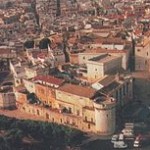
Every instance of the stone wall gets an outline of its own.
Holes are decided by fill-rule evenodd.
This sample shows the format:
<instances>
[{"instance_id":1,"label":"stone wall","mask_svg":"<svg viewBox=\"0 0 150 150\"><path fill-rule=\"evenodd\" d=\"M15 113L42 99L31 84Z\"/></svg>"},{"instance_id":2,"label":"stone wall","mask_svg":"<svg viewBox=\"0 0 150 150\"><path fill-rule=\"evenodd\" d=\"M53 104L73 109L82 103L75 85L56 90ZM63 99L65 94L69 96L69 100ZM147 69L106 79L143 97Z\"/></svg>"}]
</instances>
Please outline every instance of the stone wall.
<instances>
[{"instance_id":1,"label":"stone wall","mask_svg":"<svg viewBox=\"0 0 150 150\"><path fill-rule=\"evenodd\" d=\"M21 111L37 116L44 117L42 118L46 121L53 122L60 124L66 125L71 127L76 128L83 131L88 132L96 132L95 128L95 124L87 121L85 121L81 118L83 117L77 116L75 116L71 114L66 113L62 113L57 109L53 109L53 110L49 108L45 108L41 106L36 105L24 104L25 105L20 105L19 108Z\"/></svg>"}]
</instances>

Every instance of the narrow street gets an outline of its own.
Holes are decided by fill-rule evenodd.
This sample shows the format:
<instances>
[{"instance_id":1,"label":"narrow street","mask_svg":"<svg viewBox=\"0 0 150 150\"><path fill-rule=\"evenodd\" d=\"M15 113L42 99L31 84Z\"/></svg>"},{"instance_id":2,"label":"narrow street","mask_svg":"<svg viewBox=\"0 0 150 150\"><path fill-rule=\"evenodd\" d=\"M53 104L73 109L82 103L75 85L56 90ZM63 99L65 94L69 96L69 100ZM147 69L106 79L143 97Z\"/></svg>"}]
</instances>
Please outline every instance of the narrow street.
<instances>
[{"instance_id":1,"label":"narrow street","mask_svg":"<svg viewBox=\"0 0 150 150\"><path fill-rule=\"evenodd\" d=\"M150 73L146 72L134 72L133 71L132 76L134 79L134 85L133 90L134 100L137 100L142 102L143 103L150 105Z\"/></svg>"}]
</instances>

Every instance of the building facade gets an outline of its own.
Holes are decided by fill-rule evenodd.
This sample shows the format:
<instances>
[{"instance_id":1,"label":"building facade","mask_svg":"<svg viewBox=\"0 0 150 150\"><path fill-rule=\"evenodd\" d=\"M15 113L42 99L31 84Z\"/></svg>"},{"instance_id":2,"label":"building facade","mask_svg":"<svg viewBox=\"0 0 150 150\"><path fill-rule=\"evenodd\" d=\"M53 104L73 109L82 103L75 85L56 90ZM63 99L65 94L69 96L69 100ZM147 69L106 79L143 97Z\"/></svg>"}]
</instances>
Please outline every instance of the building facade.
<instances>
[{"instance_id":1,"label":"building facade","mask_svg":"<svg viewBox=\"0 0 150 150\"><path fill-rule=\"evenodd\" d=\"M96 92L97 91L89 87L84 87L77 85L73 85L67 83L63 85L56 89L56 94L55 105L53 105L49 108L47 109L39 105L34 105L24 104L20 106L20 109L28 113L36 115L41 116L47 120L48 121L66 125L79 129L86 132L91 132L103 135L110 135L114 133L115 131L116 125L115 118L116 102L114 98L110 97L108 97L100 93L96 96L95 97ZM50 98L51 96L52 95L47 96Z\"/></svg>"},{"instance_id":2,"label":"building facade","mask_svg":"<svg viewBox=\"0 0 150 150\"><path fill-rule=\"evenodd\" d=\"M105 54L97 57L95 57L91 59L87 62L87 69L88 81L91 82L92 82L104 77L106 75L112 73L121 69L121 57L117 56L113 56L108 54Z\"/></svg>"},{"instance_id":3,"label":"building facade","mask_svg":"<svg viewBox=\"0 0 150 150\"><path fill-rule=\"evenodd\" d=\"M135 48L135 70L144 71L150 71L150 35L145 36L142 40L142 41L136 43Z\"/></svg>"},{"instance_id":4,"label":"building facade","mask_svg":"<svg viewBox=\"0 0 150 150\"><path fill-rule=\"evenodd\" d=\"M1 89L0 92L0 108L5 109L9 109L16 108L16 100L15 95L12 89L13 88L3 88L5 89Z\"/></svg>"}]
</instances>

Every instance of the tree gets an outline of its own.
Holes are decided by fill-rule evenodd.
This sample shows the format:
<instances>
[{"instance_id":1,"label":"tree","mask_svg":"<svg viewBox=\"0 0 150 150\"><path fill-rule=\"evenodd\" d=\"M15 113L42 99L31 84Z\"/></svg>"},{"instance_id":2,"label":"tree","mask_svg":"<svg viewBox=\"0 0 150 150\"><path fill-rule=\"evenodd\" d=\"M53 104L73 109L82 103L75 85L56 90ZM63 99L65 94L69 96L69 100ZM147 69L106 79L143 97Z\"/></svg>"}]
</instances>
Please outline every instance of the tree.
<instances>
[{"instance_id":1,"label":"tree","mask_svg":"<svg viewBox=\"0 0 150 150\"><path fill-rule=\"evenodd\" d=\"M23 135L23 131L19 129L15 128L16 129L11 129L8 133L5 138L6 138L7 142L9 143L11 147L16 147L16 148L21 146L22 142Z\"/></svg>"},{"instance_id":2,"label":"tree","mask_svg":"<svg viewBox=\"0 0 150 150\"><path fill-rule=\"evenodd\" d=\"M39 43L39 48L42 49L48 49L48 45L51 45L51 43L50 39L45 37L45 38L42 39Z\"/></svg>"},{"instance_id":3,"label":"tree","mask_svg":"<svg viewBox=\"0 0 150 150\"><path fill-rule=\"evenodd\" d=\"M0 138L0 150L11 150L11 148L9 144L8 143L5 138L1 137Z\"/></svg>"},{"instance_id":4,"label":"tree","mask_svg":"<svg viewBox=\"0 0 150 150\"><path fill-rule=\"evenodd\" d=\"M34 40L28 40L24 43L24 47L27 48L34 48Z\"/></svg>"},{"instance_id":5,"label":"tree","mask_svg":"<svg viewBox=\"0 0 150 150\"><path fill-rule=\"evenodd\" d=\"M74 129L61 125L59 125L55 123L42 122L38 121L26 120L18 120L13 118L9 118L4 116L0 116L0 125L1 129L5 129L7 133L5 137L3 138L0 137L0 150L16 150L20 149L23 145L22 140L25 136L30 137L39 142L35 143L31 143L33 144L32 150L37 149L35 150L42 149L40 150L49 149L59 149L63 150L68 145L77 144L75 143L81 142L84 135L81 131ZM39 146L35 145L37 144L39 144Z\"/></svg>"}]
</instances>

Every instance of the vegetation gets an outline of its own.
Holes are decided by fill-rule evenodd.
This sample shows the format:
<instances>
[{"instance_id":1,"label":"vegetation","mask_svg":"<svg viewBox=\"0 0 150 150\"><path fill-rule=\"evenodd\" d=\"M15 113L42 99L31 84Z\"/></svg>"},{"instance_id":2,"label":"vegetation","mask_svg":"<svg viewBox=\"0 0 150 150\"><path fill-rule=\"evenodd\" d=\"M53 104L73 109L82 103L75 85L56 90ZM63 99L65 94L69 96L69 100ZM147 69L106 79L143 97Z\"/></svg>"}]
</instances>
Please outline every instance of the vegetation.
<instances>
[{"instance_id":1,"label":"vegetation","mask_svg":"<svg viewBox=\"0 0 150 150\"><path fill-rule=\"evenodd\" d=\"M45 38L42 39L39 43L39 48L42 49L47 49L49 44L49 46L51 46L51 42L50 39L45 37Z\"/></svg>"},{"instance_id":2,"label":"vegetation","mask_svg":"<svg viewBox=\"0 0 150 150\"><path fill-rule=\"evenodd\" d=\"M27 120L18 120L14 118L9 118L5 116L0 116L0 131L5 131L5 134L0 134L0 150L17 150L21 148L22 150L26 150L30 149L35 150L61 150L66 149L66 146L73 146L80 143L83 140L84 136L83 132L82 132L78 130L67 127L53 123L44 122ZM29 142L30 140L30 143L24 142L27 138Z\"/></svg>"},{"instance_id":3,"label":"vegetation","mask_svg":"<svg viewBox=\"0 0 150 150\"><path fill-rule=\"evenodd\" d=\"M24 43L24 47L27 48L34 48L34 40L28 40Z\"/></svg>"}]
</instances>

